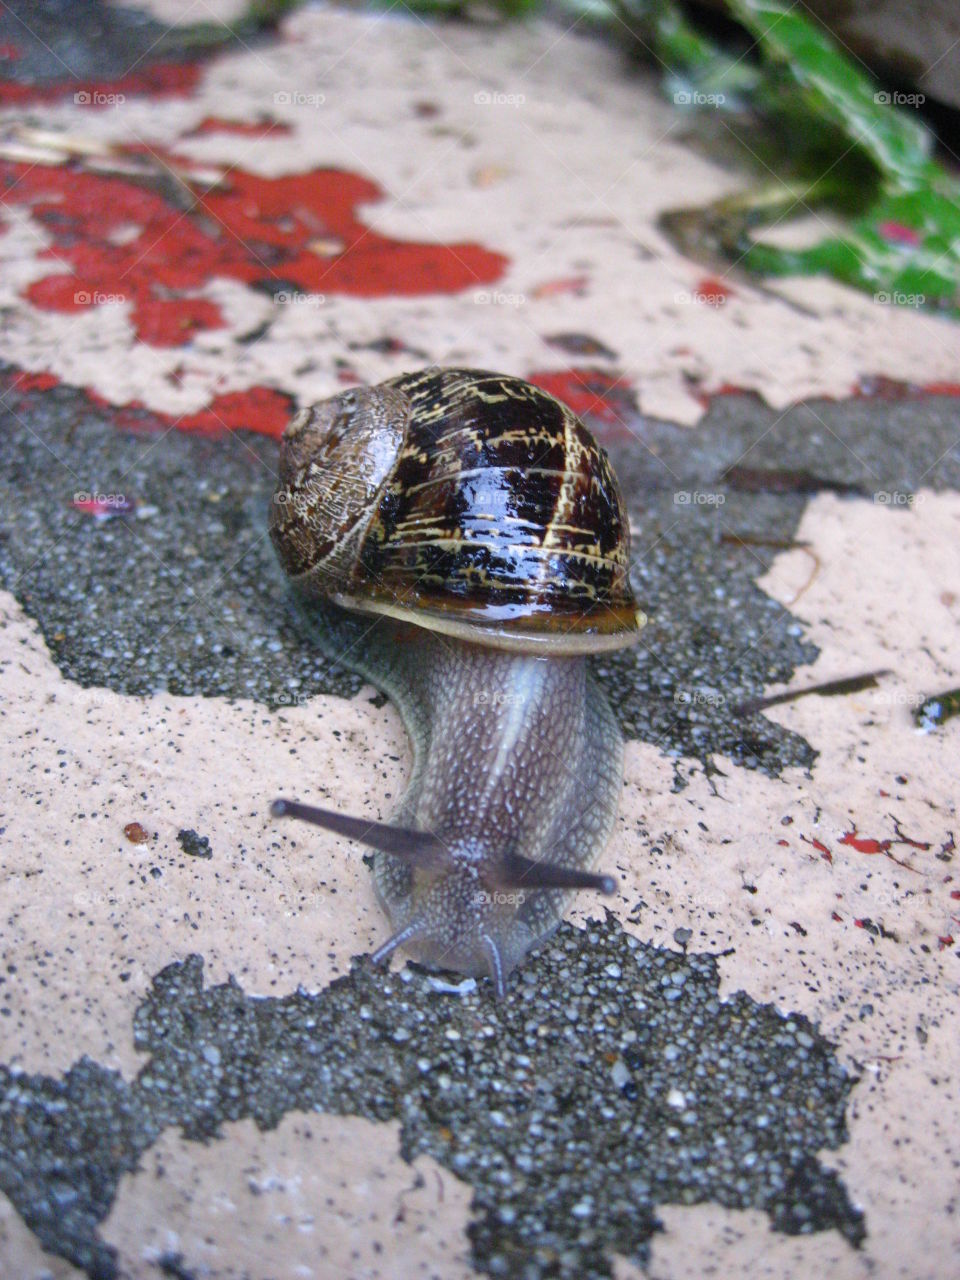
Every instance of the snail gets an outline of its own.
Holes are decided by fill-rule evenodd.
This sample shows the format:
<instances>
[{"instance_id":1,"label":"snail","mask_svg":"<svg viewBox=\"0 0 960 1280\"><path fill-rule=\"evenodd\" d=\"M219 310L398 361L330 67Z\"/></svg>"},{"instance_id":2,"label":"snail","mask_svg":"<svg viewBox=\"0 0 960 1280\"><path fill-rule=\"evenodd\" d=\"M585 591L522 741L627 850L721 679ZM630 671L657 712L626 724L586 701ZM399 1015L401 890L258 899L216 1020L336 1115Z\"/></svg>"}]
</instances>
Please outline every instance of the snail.
<instances>
[{"instance_id":1,"label":"snail","mask_svg":"<svg viewBox=\"0 0 960 1280\"><path fill-rule=\"evenodd\" d=\"M334 396L296 414L285 430L269 529L282 566L308 606L322 648L368 678L396 703L413 746L412 779L391 824L371 822L288 800L275 801L272 813L301 818L372 847L375 889L394 930L372 959L383 962L397 947L426 966L491 977L498 997L526 952L553 931L574 889L614 892L614 878L592 871L614 823L622 781L622 740L618 724L588 668L588 655L632 645L644 620L628 583L629 529L617 481L605 453L572 411L535 386L515 378L474 370L431 368Z\"/></svg>"}]
</instances>

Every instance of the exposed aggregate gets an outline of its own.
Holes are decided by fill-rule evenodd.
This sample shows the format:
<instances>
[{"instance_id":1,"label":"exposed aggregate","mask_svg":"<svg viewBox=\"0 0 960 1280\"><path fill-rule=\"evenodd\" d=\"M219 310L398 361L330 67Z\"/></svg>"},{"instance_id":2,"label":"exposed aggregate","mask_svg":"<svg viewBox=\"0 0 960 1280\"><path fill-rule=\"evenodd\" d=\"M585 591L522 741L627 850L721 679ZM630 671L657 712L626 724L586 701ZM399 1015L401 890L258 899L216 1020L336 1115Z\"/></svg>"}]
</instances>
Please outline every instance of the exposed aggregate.
<instances>
[{"instance_id":1,"label":"exposed aggregate","mask_svg":"<svg viewBox=\"0 0 960 1280\"><path fill-rule=\"evenodd\" d=\"M201 957L163 969L135 1017L135 1044L152 1057L132 1083L85 1057L61 1079L0 1070L0 1185L47 1248L105 1279L119 1274L114 1253L97 1235L123 1177L169 1125L204 1140L243 1115L270 1129L292 1108L401 1119L404 1156L428 1152L474 1188L473 1259L490 1276L609 1276L612 1251L644 1260L660 1204L705 1201L763 1208L783 1232L838 1228L855 1245L865 1226L836 1176L818 1163L817 1151L845 1142L844 1110L853 1084L815 1027L740 995L721 1003L714 958L645 947L609 919L580 933L566 924L512 980L507 1002L493 1003L486 981L458 998L412 967L390 976L362 964L322 993L253 1000L235 983L203 990ZM354 695L362 681L328 664L297 624L265 533L277 445L252 434L212 441L175 432L163 439L147 414L140 434L119 432L112 415L70 388L10 397L0 413L0 580L37 620L65 676L125 693L170 692L253 698L274 706L324 692ZM636 440L606 441L631 507L637 563L633 583L651 618L640 650L604 659L599 673L627 735L706 762L715 751L771 773L814 760L810 746L759 715L742 720L731 708L816 658L798 619L759 592L755 582L777 550L723 544L722 532L789 541L808 501L807 495L737 493L716 478L744 454L750 467L803 467L870 492L960 485L957 401L802 406L782 416L748 397L717 399L698 431L638 419ZM160 29L142 14L97 6L86 38L69 18L80 6L58 3L29 14L45 41L25 43L14 13L7 34L29 55L6 69L24 80L62 78L64 61L79 75L120 75L137 52L150 58ZM70 506L76 490L128 493L134 511L100 523ZM676 493L722 493L725 503L676 503ZM172 1256L161 1270L185 1276Z\"/></svg>"},{"instance_id":2,"label":"exposed aggregate","mask_svg":"<svg viewBox=\"0 0 960 1280\"><path fill-rule=\"evenodd\" d=\"M844 1110L852 1084L827 1042L807 1020L757 1003L742 993L721 1002L715 958L644 946L610 916L579 931L566 923L511 981L508 999L496 1003L486 982L461 996L440 992L428 975L411 966L394 975L357 961L350 975L318 993L251 999L233 982L204 990L200 955L162 970L134 1017L134 1044L151 1056L133 1083L85 1058L60 1079L0 1071L0 1185L45 1246L102 1280L118 1275L115 1253L97 1234L122 1178L168 1126L181 1126L188 1139L210 1140L224 1123L247 1117L269 1130L294 1108L401 1121L401 1152L408 1160L427 1152L474 1189L471 1241L474 1264L489 1277L610 1277L612 1251L644 1261L660 1204L711 1201L766 1210L776 1230L802 1233L836 1227L856 1246L865 1228L836 1175L819 1164L817 1152L846 1141Z\"/></svg>"},{"instance_id":3,"label":"exposed aggregate","mask_svg":"<svg viewBox=\"0 0 960 1280\"><path fill-rule=\"evenodd\" d=\"M327 692L350 697L362 687L361 678L323 658L292 604L265 530L276 473L277 444L249 432L213 440L172 430L160 440L156 420L142 413L137 431L119 430L111 415L69 387L41 393L9 393L0 411L0 580L38 621L54 659L68 678L134 695L157 692L252 698L277 707ZM847 501L871 500L874 489L908 494L915 486L960 487L960 460L954 448L960 414L956 400L800 406L779 417L751 396L719 398L697 432L646 418L636 422L637 439L606 441L625 494L633 528L634 588L650 619L637 648L602 657L595 666L627 737L648 740L673 757L696 757L708 767L715 752L771 774L815 759L810 745L759 714L740 716L735 707L817 657L797 618L755 585L778 549L721 541L733 535L785 542L794 536L809 494L739 492L717 478L741 459L753 468L796 468L861 489ZM121 494L135 509L102 521L72 506L75 492Z\"/></svg>"},{"instance_id":4,"label":"exposed aggregate","mask_svg":"<svg viewBox=\"0 0 960 1280\"><path fill-rule=\"evenodd\" d=\"M233 984L203 992L200 958L164 970L136 1019L135 1041L152 1059L132 1084L86 1058L61 1080L2 1073L0 1185L45 1245L99 1277L117 1274L113 1252L96 1234L122 1178L168 1125L201 1139L244 1115L269 1128L293 1108L401 1119L404 1156L428 1152L474 1188L473 1261L487 1275L609 1276L611 1252L644 1259L659 1203L707 1201L764 1208L782 1231L838 1228L855 1243L865 1227L836 1176L819 1165L816 1153L845 1141L844 1108L852 1083L813 1026L742 996L720 1003L714 960L643 947L610 920L582 936L567 925L513 978L507 1002L494 1004L485 981L459 999L411 968L395 978L361 966L322 993L260 1001ZM0 433L0 578L38 622L65 676L133 695L156 691L252 698L274 706L322 693L355 694L362 681L325 661L292 607L265 533L277 444L246 432L215 441L174 431L162 439L149 414L128 430L78 392L63 387L39 394L8 392ZM816 657L799 621L755 586L778 547L736 545L725 534L784 543L793 538L809 494L740 491L716 478L745 455L752 468L794 468L858 488L846 501L871 501L870 486L903 492L960 485L956 401L803 407L778 417L749 397L719 399L697 433L642 418L635 426L643 442L606 441L628 500L634 532L634 587L651 616L640 649L602 659L597 668L626 733L708 764L716 751L771 773L814 759L810 745L760 715L739 716L733 708ZM72 505L83 491L124 494L133 510L101 521ZM722 495L725 502L676 502L684 491ZM202 858L210 837L181 835Z\"/></svg>"}]
</instances>

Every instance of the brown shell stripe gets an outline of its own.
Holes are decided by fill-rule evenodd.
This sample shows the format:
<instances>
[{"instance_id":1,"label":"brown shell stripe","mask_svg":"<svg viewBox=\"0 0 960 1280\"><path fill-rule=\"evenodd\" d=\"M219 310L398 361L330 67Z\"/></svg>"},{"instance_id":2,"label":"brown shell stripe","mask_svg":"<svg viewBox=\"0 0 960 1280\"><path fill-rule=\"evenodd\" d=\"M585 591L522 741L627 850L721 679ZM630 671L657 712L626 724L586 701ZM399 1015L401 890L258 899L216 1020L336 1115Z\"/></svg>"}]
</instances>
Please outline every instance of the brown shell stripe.
<instances>
[{"instance_id":1,"label":"brown shell stripe","mask_svg":"<svg viewBox=\"0 0 960 1280\"><path fill-rule=\"evenodd\" d=\"M411 426L363 549L361 572L375 573L392 587L417 576L426 596L471 597L474 603L508 604L575 615L608 605L621 614L633 604L626 582L627 557L618 490L606 457L572 413L543 392L519 380L470 371L429 371L394 380L412 403Z\"/></svg>"}]
</instances>

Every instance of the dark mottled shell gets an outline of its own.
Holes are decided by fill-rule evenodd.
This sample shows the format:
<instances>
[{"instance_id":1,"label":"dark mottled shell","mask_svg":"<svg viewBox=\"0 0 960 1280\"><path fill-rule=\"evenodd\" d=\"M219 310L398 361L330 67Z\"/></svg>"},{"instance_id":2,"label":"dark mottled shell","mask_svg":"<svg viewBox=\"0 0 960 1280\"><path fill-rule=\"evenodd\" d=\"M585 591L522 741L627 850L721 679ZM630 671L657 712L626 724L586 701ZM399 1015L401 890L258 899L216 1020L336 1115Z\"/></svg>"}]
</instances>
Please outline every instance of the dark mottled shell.
<instances>
[{"instance_id":1,"label":"dark mottled shell","mask_svg":"<svg viewBox=\"0 0 960 1280\"><path fill-rule=\"evenodd\" d=\"M578 652L626 646L636 638L639 612L628 582L629 534L620 491L605 453L573 412L543 391L519 379L480 371L433 368L354 393L375 407L393 447L392 465L369 454L371 437L353 403L346 423L331 410L343 397L314 408L323 439L306 442L302 414L287 432L300 431L281 460L281 487L288 499L275 514L271 531L286 570L306 588L354 608L406 618L433 629L507 647L527 647L538 642L555 652Z\"/></svg>"}]
</instances>

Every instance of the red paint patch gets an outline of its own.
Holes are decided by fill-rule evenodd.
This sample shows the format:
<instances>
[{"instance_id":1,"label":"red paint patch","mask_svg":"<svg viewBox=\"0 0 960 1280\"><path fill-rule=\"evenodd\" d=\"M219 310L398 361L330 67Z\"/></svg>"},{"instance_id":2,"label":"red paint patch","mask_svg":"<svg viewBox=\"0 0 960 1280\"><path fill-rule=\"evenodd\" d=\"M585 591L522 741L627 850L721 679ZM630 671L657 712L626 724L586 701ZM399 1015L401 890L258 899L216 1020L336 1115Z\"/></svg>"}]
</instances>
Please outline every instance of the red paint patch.
<instances>
[{"instance_id":1,"label":"red paint patch","mask_svg":"<svg viewBox=\"0 0 960 1280\"><path fill-rule=\"evenodd\" d=\"M916 873L916 869L895 856L891 851L892 844L905 844L921 850L929 849L929 843L918 842L902 834L897 819L893 818L896 836L883 840L860 836L855 825L839 839L839 843L853 848L858 852L868 855L883 854L905 869Z\"/></svg>"},{"instance_id":2,"label":"red paint patch","mask_svg":"<svg viewBox=\"0 0 960 1280\"><path fill-rule=\"evenodd\" d=\"M70 506L83 514L103 519L107 519L121 514L128 513L134 510L134 503L119 494L105 494L81 498L74 498Z\"/></svg>"},{"instance_id":3,"label":"red paint patch","mask_svg":"<svg viewBox=\"0 0 960 1280\"><path fill-rule=\"evenodd\" d=\"M499 280L509 260L473 244L433 245L399 241L377 235L356 218L356 205L380 200L384 194L373 182L354 174L333 170L320 170L273 180L264 179L238 171L231 174L231 190L209 194L204 203L217 220L255 252L263 252L272 265L271 277L291 280L304 289L372 297L457 292L474 285ZM345 251L332 257L315 253L310 242L340 239Z\"/></svg>"},{"instance_id":4,"label":"red paint patch","mask_svg":"<svg viewBox=\"0 0 960 1280\"><path fill-rule=\"evenodd\" d=\"M934 382L919 384L902 381L879 375L864 375L853 385L852 394L854 398L864 398L894 401L923 398L928 395L949 396L953 397L960 396L960 383L950 382Z\"/></svg>"},{"instance_id":5,"label":"red paint patch","mask_svg":"<svg viewBox=\"0 0 960 1280\"><path fill-rule=\"evenodd\" d=\"M586 293L588 285L588 278L582 274L574 277L561 278L545 282L535 287L532 291L532 297L538 299L566 294L574 294L581 297Z\"/></svg>"},{"instance_id":6,"label":"red paint patch","mask_svg":"<svg viewBox=\"0 0 960 1280\"><path fill-rule=\"evenodd\" d=\"M800 839L814 847L821 855L824 860L832 864L833 859L831 850L824 844L816 838L809 838L801 834Z\"/></svg>"},{"instance_id":7,"label":"red paint patch","mask_svg":"<svg viewBox=\"0 0 960 1280\"><path fill-rule=\"evenodd\" d=\"M747 395L756 396L756 392L738 385L725 382L709 393L711 398L736 395Z\"/></svg>"},{"instance_id":8,"label":"red paint patch","mask_svg":"<svg viewBox=\"0 0 960 1280\"><path fill-rule=\"evenodd\" d=\"M226 393L215 398L209 407L196 413L183 416L179 420L171 418L180 429L218 434L221 430L247 429L278 438L294 412L290 396L270 388L257 386L243 391Z\"/></svg>"},{"instance_id":9,"label":"red paint patch","mask_svg":"<svg viewBox=\"0 0 960 1280\"><path fill-rule=\"evenodd\" d=\"M925 394L934 395L955 397L960 396L960 383L954 382L931 382L923 385L922 390Z\"/></svg>"},{"instance_id":10,"label":"red paint patch","mask_svg":"<svg viewBox=\"0 0 960 1280\"><path fill-rule=\"evenodd\" d=\"M119 429L137 432L149 432L175 427L185 430L214 435L237 429L245 429L278 438L294 413L294 401L286 394L269 387L255 386L242 391L224 393L214 398L208 406L198 411L181 415L161 413L147 410L142 402L134 401L122 406L116 406L93 388L84 388L83 392L92 403L108 411ZM43 391L62 384L53 374L31 374L20 372L0 382L14 392ZM93 506L79 501L75 506L92 514L99 513Z\"/></svg>"},{"instance_id":11,"label":"red paint patch","mask_svg":"<svg viewBox=\"0 0 960 1280\"><path fill-rule=\"evenodd\" d=\"M102 109L114 106L118 93L126 96L147 95L159 98L188 95L193 92L203 69L201 62L179 62L175 63L158 63L115 80L99 81L58 80L33 84L24 84L8 81L0 82L0 106L51 102L83 95L77 102L87 107Z\"/></svg>"},{"instance_id":12,"label":"red paint patch","mask_svg":"<svg viewBox=\"0 0 960 1280\"><path fill-rule=\"evenodd\" d=\"M712 277L704 277L699 280L694 291L693 300L705 305L719 308L724 305L733 294L731 287L720 280Z\"/></svg>"},{"instance_id":13,"label":"red paint patch","mask_svg":"<svg viewBox=\"0 0 960 1280\"><path fill-rule=\"evenodd\" d=\"M291 128L288 124L273 120L247 121L233 120L220 117L206 117L187 136L195 136L214 133L220 133L257 138L272 136L285 136L291 134Z\"/></svg>"},{"instance_id":14,"label":"red paint patch","mask_svg":"<svg viewBox=\"0 0 960 1280\"><path fill-rule=\"evenodd\" d=\"M11 386L13 390L23 392L37 390L47 390L59 385L59 380L55 375L48 373L36 373L18 372L11 380Z\"/></svg>"},{"instance_id":15,"label":"red paint patch","mask_svg":"<svg viewBox=\"0 0 960 1280\"><path fill-rule=\"evenodd\" d=\"M528 380L567 405L578 415L587 415L609 424L618 424L628 430L625 420L636 416L639 412L635 394L623 378L604 370L592 368L574 368L562 371L536 371L528 374Z\"/></svg>"},{"instance_id":16,"label":"red paint patch","mask_svg":"<svg viewBox=\"0 0 960 1280\"><path fill-rule=\"evenodd\" d=\"M140 341L154 347L168 347L184 345L198 331L224 327L219 306L207 299L193 298L160 299L146 298L137 307L137 335Z\"/></svg>"},{"instance_id":17,"label":"red paint patch","mask_svg":"<svg viewBox=\"0 0 960 1280\"><path fill-rule=\"evenodd\" d=\"M883 841L857 836L855 826L852 831L844 834L840 839L839 843L852 847L857 851L864 854L877 854L889 852L892 841L888 839Z\"/></svg>"},{"instance_id":18,"label":"red paint patch","mask_svg":"<svg viewBox=\"0 0 960 1280\"><path fill-rule=\"evenodd\" d=\"M704 410L708 410L713 399L720 397L733 396L750 396L756 399L757 393L747 388L738 385L725 382L713 389L707 389L703 387L699 378L691 376L685 376L685 381L687 388Z\"/></svg>"},{"instance_id":19,"label":"red paint patch","mask_svg":"<svg viewBox=\"0 0 960 1280\"><path fill-rule=\"evenodd\" d=\"M197 295L212 279L223 278L266 286L278 292L336 293L367 297L455 292L500 278L508 259L474 244L422 244L394 240L370 231L356 216L356 206L382 197L377 185L352 173L324 170L269 180L232 169L228 188L201 195L193 212L185 214L142 185L67 169L3 165L10 186L6 200L30 205L32 215L54 242L42 255L73 267L73 274L56 273L30 284L25 295L37 307L69 313L101 302L128 301L138 338L150 346L181 346L197 331L223 326L217 305ZM135 236L114 244L110 233L139 228ZM330 253L331 242L343 245L342 252Z\"/></svg>"}]
</instances>

